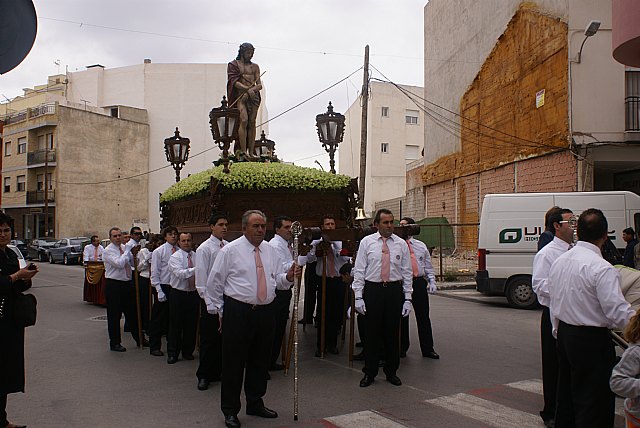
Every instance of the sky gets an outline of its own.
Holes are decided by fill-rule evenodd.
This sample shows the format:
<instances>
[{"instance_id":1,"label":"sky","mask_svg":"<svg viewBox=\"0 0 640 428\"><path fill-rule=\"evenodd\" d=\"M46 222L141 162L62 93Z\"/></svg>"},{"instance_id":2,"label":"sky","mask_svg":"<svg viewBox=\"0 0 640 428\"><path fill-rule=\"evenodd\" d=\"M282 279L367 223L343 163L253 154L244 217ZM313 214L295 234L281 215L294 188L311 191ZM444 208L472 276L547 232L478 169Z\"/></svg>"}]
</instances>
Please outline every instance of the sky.
<instances>
[{"instance_id":1,"label":"sky","mask_svg":"<svg viewBox=\"0 0 640 428\"><path fill-rule=\"evenodd\" d=\"M370 46L370 64L396 83L423 86L423 10L427 0L277 0L236 0L223 2L218 0L189 0L181 2L164 0L34 0L38 21L38 32L33 49L19 66L0 77L0 98L2 102L22 94L22 89L46 83L47 76L68 71L83 71L87 65L98 63L110 68L139 64L147 57L155 63L226 63L235 58L240 43L249 42L255 46L254 62L260 65L267 93L266 104L270 119L358 71L340 84L269 123L269 138L275 141L278 156L299 165L317 167L316 160L328 171L328 156L319 143L315 126L315 115L325 112L330 100L337 112L344 113L358 98L362 85L365 44ZM370 77L385 79L380 73L372 69Z\"/></svg>"}]
</instances>

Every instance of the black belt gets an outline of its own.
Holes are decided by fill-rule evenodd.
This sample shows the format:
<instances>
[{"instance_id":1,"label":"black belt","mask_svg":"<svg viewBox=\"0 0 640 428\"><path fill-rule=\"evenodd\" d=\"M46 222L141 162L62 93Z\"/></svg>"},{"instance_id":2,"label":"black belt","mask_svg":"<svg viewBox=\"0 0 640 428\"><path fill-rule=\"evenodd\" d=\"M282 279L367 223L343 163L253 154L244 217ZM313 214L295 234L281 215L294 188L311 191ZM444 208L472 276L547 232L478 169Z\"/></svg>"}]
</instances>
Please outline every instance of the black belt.
<instances>
[{"instance_id":1,"label":"black belt","mask_svg":"<svg viewBox=\"0 0 640 428\"><path fill-rule=\"evenodd\" d=\"M243 302L233 298L225 294L224 298L225 300L238 304L242 306L246 306L255 311L258 310L263 310L270 307L270 306L272 302L271 302L267 304L252 304Z\"/></svg>"},{"instance_id":2,"label":"black belt","mask_svg":"<svg viewBox=\"0 0 640 428\"><path fill-rule=\"evenodd\" d=\"M403 282L400 280L397 281L379 282L365 281L365 284L370 284L370 285L387 287L390 286L398 286L402 285Z\"/></svg>"},{"instance_id":3,"label":"black belt","mask_svg":"<svg viewBox=\"0 0 640 428\"><path fill-rule=\"evenodd\" d=\"M193 290L185 291L187 290L182 290L175 288L172 287L172 291L174 291L187 294L194 293L198 292L196 291L198 290Z\"/></svg>"}]
</instances>

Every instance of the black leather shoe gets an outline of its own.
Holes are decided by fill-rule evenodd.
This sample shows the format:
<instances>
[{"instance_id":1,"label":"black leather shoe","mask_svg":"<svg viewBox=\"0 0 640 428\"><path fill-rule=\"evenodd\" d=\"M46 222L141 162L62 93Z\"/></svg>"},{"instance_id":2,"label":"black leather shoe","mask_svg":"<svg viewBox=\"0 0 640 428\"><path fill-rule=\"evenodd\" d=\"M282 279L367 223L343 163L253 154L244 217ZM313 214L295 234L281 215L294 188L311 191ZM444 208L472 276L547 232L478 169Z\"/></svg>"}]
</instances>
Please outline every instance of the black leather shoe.
<instances>
[{"instance_id":1,"label":"black leather shoe","mask_svg":"<svg viewBox=\"0 0 640 428\"><path fill-rule=\"evenodd\" d=\"M388 375L386 378L386 380L390 383L395 386L399 386L403 384L402 383L400 379L397 375L393 374L395 375Z\"/></svg>"},{"instance_id":2,"label":"black leather shoe","mask_svg":"<svg viewBox=\"0 0 640 428\"><path fill-rule=\"evenodd\" d=\"M353 356L353 360L356 361L363 361L365 359L364 352L361 352Z\"/></svg>"},{"instance_id":3,"label":"black leather shoe","mask_svg":"<svg viewBox=\"0 0 640 428\"><path fill-rule=\"evenodd\" d=\"M359 386L362 387L367 387L371 385L374 381L375 378L372 376L365 374L361 381L360 382Z\"/></svg>"},{"instance_id":4,"label":"black leather shoe","mask_svg":"<svg viewBox=\"0 0 640 428\"><path fill-rule=\"evenodd\" d=\"M150 355L155 356L164 356L164 354L161 350L157 349L156 350L152 350L150 351Z\"/></svg>"},{"instance_id":5,"label":"black leather shoe","mask_svg":"<svg viewBox=\"0 0 640 428\"><path fill-rule=\"evenodd\" d=\"M197 389L203 391L208 389L210 383L209 380L202 378L204 379L199 379L197 386Z\"/></svg>"},{"instance_id":6,"label":"black leather shoe","mask_svg":"<svg viewBox=\"0 0 640 428\"><path fill-rule=\"evenodd\" d=\"M118 345L112 345L110 346L110 350L116 352L125 352L126 350L127 349L120 344L116 344Z\"/></svg>"},{"instance_id":7,"label":"black leather shoe","mask_svg":"<svg viewBox=\"0 0 640 428\"><path fill-rule=\"evenodd\" d=\"M226 415L225 418L225 426L229 428L240 428L241 426L240 422L237 416L235 415Z\"/></svg>"},{"instance_id":8,"label":"black leather shoe","mask_svg":"<svg viewBox=\"0 0 640 428\"><path fill-rule=\"evenodd\" d=\"M169 356L167 360L168 365L169 364L173 364L177 363L178 360L177 357L173 356Z\"/></svg>"},{"instance_id":9,"label":"black leather shoe","mask_svg":"<svg viewBox=\"0 0 640 428\"><path fill-rule=\"evenodd\" d=\"M183 354L183 359L188 360L194 360L194 356L192 354L186 355Z\"/></svg>"},{"instance_id":10,"label":"black leather shoe","mask_svg":"<svg viewBox=\"0 0 640 428\"><path fill-rule=\"evenodd\" d=\"M276 363L276 364L271 365L271 366L269 369L269 371L279 371L284 370L284 365Z\"/></svg>"},{"instance_id":11,"label":"black leather shoe","mask_svg":"<svg viewBox=\"0 0 640 428\"><path fill-rule=\"evenodd\" d=\"M402 351L400 354L400 358L406 358L407 354L405 351Z\"/></svg>"},{"instance_id":12,"label":"black leather shoe","mask_svg":"<svg viewBox=\"0 0 640 428\"><path fill-rule=\"evenodd\" d=\"M425 357L433 359L440 359L439 353L438 355L435 351L431 351L424 354L423 353L423 357Z\"/></svg>"},{"instance_id":13,"label":"black leather shoe","mask_svg":"<svg viewBox=\"0 0 640 428\"><path fill-rule=\"evenodd\" d=\"M260 417L265 418L277 418L278 416L277 412L274 411L266 407L262 406L261 408L247 408L246 413L247 415L251 415Z\"/></svg>"}]
</instances>

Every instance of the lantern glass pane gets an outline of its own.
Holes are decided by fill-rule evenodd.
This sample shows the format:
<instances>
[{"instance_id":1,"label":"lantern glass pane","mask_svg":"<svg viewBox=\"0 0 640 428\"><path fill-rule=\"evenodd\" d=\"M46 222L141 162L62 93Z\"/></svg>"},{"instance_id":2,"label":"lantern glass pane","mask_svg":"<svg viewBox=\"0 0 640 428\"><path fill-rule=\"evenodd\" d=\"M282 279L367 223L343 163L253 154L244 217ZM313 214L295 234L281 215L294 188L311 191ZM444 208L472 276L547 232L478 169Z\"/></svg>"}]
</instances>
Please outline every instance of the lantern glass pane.
<instances>
[{"instance_id":1,"label":"lantern glass pane","mask_svg":"<svg viewBox=\"0 0 640 428\"><path fill-rule=\"evenodd\" d=\"M327 123L325 122L320 124L320 129L322 137L323 142L328 141L327 127Z\"/></svg>"},{"instance_id":2,"label":"lantern glass pane","mask_svg":"<svg viewBox=\"0 0 640 428\"><path fill-rule=\"evenodd\" d=\"M235 124L235 122L236 118L231 116L228 119L229 126L228 133L229 134L228 137L231 137L232 135Z\"/></svg>"},{"instance_id":3,"label":"lantern glass pane","mask_svg":"<svg viewBox=\"0 0 640 428\"><path fill-rule=\"evenodd\" d=\"M335 141L336 137L337 126L337 122L333 121L330 121L329 124L329 133L330 137L329 137L331 141Z\"/></svg>"},{"instance_id":4,"label":"lantern glass pane","mask_svg":"<svg viewBox=\"0 0 640 428\"><path fill-rule=\"evenodd\" d=\"M177 160L182 160L181 157L181 144L179 143L174 143L173 146L174 159Z\"/></svg>"},{"instance_id":5,"label":"lantern glass pane","mask_svg":"<svg viewBox=\"0 0 640 428\"><path fill-rule=\"evenodd\" d=\"M225 138L227 136L225 130L225 119L227 119L223 116L224 117L218 117L217 120L216 118L218 131L221 138Z\"/></svg>"}]
</instances>

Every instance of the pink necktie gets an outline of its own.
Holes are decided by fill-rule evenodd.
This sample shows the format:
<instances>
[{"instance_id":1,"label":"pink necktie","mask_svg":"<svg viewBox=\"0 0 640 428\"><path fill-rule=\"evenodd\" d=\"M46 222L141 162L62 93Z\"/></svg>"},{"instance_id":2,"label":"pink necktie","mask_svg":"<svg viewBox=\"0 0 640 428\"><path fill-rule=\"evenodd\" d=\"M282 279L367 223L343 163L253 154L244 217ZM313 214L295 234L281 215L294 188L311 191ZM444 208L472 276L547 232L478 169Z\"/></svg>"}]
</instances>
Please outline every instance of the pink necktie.
<instances>
[{"instance_id":1,"label":"pink necktie","mask_svg":"<svg viewBox=\"0 0 640 428\"><path fill-rule=\"evenodd\" d=\"M125 273L128 279L131 279L131 267L127 260L125 263L124 269L125 267ZM124 252L121 246L120 247L120 254L122 255Z\"/></svg>"},{"instance_id":2,"label":"pink necktie","mask_svg":"<svg viewBox=\"0 0 640 428\"><path fill-rule=\"evenodd\" d=\"M176 252L176 248L174 245L172 248L172 254Z\"/></svg>"},{"instance_id":3,"label":"pink necktie","mask_svg":"<svg viewBox=\"0 0 640 428\"><path fill-rule=\"evenodd\" d=\"M390 254L389 249L387 245L387 238L382 237L383 242L382 247L381 271L381 278L383 282L388 282L390 279Z\"/></svg>"},{"instance_id":4,"label":"pink necktie","mask_svg":"<svg viewBox=\"0 0 640 428\"><path fill-rule=\"evenodd\" d=\"M266 301L267 296L267 289L265 273L263 265L261 259L260 254L260 250L257 246L254 251L255 251L255 257L257 280L257 297L260 302Z\"/></svg>"},{"instance_id":5,"label":"pink necktie","mask_svg":"<svg viewBox=\"0 0 640 428\"><path fill-rule=\"evenodd\" d=\"M194 288L195 290L195 275L192 275L189 279L189 288L193 290ZM189 252L187 257L188 265L187 267L189 268L193 268L192 252Z\"/></svg>"},{"instance_id":6,"label":"pink necktie","mask_svg":"<svg viewBox=\"0 0 640 428\"><path fill-rule=\"evenodd\" d=\"M407 246L408 244L411 260L412 269L413 273L413 277L418 277L419 270L416 256L415 255L412 245L411 245L409 240L407 240Z\"/></svg>"},{"instance_id":7,"label":"pink necktie","mask_svg":"<svg viewBox=\"0 0 640 428\"><path fill-rule=\"evenodd\" d=\"M94 261L98 261L98 247L96 246L94 250Z\"/></svg>"}]
</instances>

